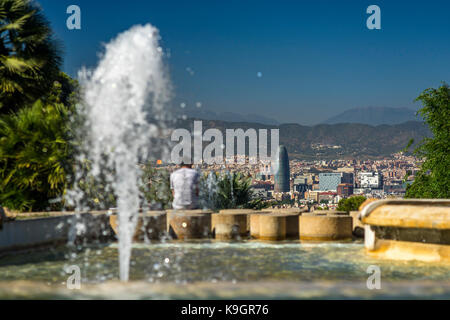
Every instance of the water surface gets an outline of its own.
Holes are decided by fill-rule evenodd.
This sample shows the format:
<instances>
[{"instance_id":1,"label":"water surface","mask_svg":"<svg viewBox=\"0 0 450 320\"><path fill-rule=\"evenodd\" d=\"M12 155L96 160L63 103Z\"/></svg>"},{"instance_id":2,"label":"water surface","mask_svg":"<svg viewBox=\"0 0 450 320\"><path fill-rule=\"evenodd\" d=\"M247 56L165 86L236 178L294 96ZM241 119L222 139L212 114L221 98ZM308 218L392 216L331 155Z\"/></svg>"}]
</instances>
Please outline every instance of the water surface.
<instances>
[{"instance_id":1,"label":"water surface","mask_svg":"<svg viewBox=\"0 0 450 320\"><path fill-rule=\"evenodd\" d=\"M374 259L366 255L362 243L335 243L261 242L257 241L231 242L200 241L196 242L171 242L133 245L130 270L130 283L124 284L117 281L119 276L117 245L93 246L79 250L62 248L6 257L0 259L0 297L6 298L17 297L32 298L36 297L51 298L201 298L407 298L450 298L450 266L445 264L433 264L418 262L404 262ZM76 265L80 267L82 279L82 290L66 290L66 282L68 275L64 270L69 265ZM366 285L368 275L367 268L372 265L380 266L382 288L378 290L369 290ZM16 287L15 296L11 294L11 286Z\"/></svg>"}]
</instances>

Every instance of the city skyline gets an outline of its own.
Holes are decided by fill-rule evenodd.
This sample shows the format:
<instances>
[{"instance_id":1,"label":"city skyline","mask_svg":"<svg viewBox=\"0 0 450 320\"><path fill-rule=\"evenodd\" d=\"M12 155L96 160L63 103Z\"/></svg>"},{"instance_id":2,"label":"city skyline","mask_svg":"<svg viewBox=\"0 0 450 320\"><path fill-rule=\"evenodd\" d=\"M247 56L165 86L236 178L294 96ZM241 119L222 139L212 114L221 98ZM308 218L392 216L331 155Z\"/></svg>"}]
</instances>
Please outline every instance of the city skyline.
<instances>
[{"instance_id":1,"label":"city skyline","mask_svg":"<svg viewBox=\"0 0 450 320\"><path fill-rule=\"evenodd\" d=\"M215 112L227 111L242 114L260 114L282 123L317 124L348 109L359 107L404 107L416 110L420 106L412 101L425 89L436 86L449 79L450 62L447 57L450 51L450 44L443 40L450 36L450 22L447 15L450 4L440 1L430 1L425 5L414 1L402 2L376 1L381 10L381 30L368 30L366 24L368 3L353 0L342 3L327 1L284 2L280 4L268 1L229 2L225 3L199 1L190 4L177 1L156 1L117 3L79 0L75 2L43 0L39 1L57 36L65 46L65 71L74 77L82 66L93 67L97 60L97 53L102 51L102 44L135 24L153 23L160 31L167 65L174 87L173 106L198 107ZM74 3L81 8L81 30L68 30L66 24L66 8Z\"/></svg>"}]
</instances>

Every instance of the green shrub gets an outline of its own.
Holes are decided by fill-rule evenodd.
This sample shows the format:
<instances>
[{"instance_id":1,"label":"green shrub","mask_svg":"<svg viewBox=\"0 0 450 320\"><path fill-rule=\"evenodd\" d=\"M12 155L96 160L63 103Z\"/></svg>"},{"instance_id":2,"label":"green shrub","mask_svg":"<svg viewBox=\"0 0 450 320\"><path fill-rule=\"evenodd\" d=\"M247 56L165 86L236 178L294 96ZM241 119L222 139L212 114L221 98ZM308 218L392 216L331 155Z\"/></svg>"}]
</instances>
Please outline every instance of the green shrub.
<instances>
[{"instance_id":1,"label":"green shrub","mask_svg":"<svg viewBox=\"0 0 450 320\"><path fill-rule=\"evenodd\" d=\"M345 199L341 199L338 204L337 210L340 211L344 211L348 212L353 211L358 211L359 207L366 199L364 196L352 196L350 197Z\"/></svg>"},{"instance_id":2,"label":"green shrub","mask_svg":"<svg viewBox=\"0 0 450 320\"><path fill-rule=\"evenodd\" d=\"M153 167L149 162L143 169L142 182L141 190L147 203L151 208L160 209L168 209L170 206L170 204L173 200L172 192L170 188L170 176L169 172L165 169L157 169Z\"/></svg>"}]
</instances>

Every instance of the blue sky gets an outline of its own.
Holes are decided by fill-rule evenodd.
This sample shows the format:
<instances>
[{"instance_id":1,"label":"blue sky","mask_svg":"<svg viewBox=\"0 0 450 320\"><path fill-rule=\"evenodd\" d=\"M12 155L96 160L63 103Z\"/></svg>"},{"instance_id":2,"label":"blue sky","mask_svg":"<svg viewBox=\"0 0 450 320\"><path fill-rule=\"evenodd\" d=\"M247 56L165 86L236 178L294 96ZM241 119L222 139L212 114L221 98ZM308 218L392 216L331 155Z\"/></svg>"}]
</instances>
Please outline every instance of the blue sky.
<instances>
[{"instance_id":1,"label":"blue sky","mask_svg":"<svg viewBox=\"0 0 450 320\"><path fill-rule=\"evenodd\" d=\"M183 102L192 107L199 101L206 110L260 114L284 122L294 122L313 125L350 108L372 106L419 108L413 101L423 89L439 86L441 81L450 82L450 1L443 0L413 1L320 1L263 1L211 0L207 1L141 0L38 0L65 48L65 71L74 77L81 66L94 67L103 44L135 24L151 23L159 29L165 51L171 54L166 60L175 91L174 105ZM66 8L72 4L80 5L82 16L82 30L68 30L66 26ZM381 9L381 30L368 30L366 26L366 7L376 3Z\"/></svg>"}]
</instances>

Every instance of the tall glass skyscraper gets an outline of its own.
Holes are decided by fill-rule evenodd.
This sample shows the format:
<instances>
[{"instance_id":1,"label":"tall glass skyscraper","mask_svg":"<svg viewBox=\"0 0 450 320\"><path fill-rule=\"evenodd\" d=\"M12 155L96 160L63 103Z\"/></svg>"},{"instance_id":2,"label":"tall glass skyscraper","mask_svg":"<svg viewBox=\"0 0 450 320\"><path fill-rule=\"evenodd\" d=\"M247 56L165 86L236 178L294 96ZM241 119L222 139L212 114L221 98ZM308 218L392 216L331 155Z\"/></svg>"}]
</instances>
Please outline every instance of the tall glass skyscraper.
<instances>
[{"instance_id":1,"label":"tall glass skyscraper","mask_svg":"<svg viewBox=\"0 0 450 320\"><path fill-rule=\"evenodd\" d=\"M274 189L275 192L290 192L290 171L288 153L286 147L280 144L278 152L277 162L275 166L274 179L275 184Z\"/></svg>"}]
</instances>

